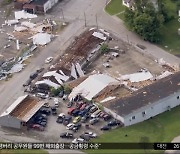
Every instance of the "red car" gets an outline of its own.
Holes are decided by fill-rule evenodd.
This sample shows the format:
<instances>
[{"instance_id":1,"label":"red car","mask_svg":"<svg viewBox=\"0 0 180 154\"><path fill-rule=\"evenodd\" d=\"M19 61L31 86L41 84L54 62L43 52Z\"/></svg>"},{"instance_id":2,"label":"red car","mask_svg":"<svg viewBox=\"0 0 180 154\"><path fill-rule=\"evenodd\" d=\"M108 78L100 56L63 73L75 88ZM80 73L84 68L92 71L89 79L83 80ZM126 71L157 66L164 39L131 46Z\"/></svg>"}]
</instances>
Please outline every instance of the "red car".
<instances>
[{"instance_id":1,"label":"red car","mask_svg":"<svg viewBox=\"0 0 180 154\"><path fill-rule=\"evenodd\" d=\"M86 106L86 104L83 104L80 108L80 110L84 110L84 109Z\"/></svg>"},{"instance_id":2,"label":"red car","mask_svg":"<svg viewBox=\"0 0 180 154\"><path fill-rule=\"evenodd\" d=\"M44 131L44 127L38 124L34 124L30 127L32 128L39 131Z\"/></svg>"},{"instance_id":3,"label":"red car","mask_svg":"<svg viewBox=\"0 0 180 154\"><path fill-rule=\"evenodd\" d=\"M81 108L84 103L83 101L80 101L76 103L76 108L79 109Z\"/></svg>"},{"instance_id":4,"label":"red car","mask_svg":"<svg viewBox=\"0 0 180 154\"><path fill-rule=\"evenodd\" d=\"M76 108L69 108L68 113L69 114L71 115L72 113L75 109Z\"/></svg>"}]
</instances>

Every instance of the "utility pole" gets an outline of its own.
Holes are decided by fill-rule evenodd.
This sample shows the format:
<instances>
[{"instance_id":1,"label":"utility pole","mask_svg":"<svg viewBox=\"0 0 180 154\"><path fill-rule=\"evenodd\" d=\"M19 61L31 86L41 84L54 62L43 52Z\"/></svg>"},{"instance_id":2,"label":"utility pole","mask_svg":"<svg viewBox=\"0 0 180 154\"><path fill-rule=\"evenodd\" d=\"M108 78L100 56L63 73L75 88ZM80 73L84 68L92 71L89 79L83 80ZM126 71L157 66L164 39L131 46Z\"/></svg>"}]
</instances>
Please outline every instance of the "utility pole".
<instances>
[{"instance_id":1,"label":"utility pole","mask_svg":"<svg viewBox=\"0 0 180 154\"><path fill-rule=\"evenodd\" d=\"M98 25L97 14L96 15L96 24L98 30Z\"/></svg>"},{"instance_id":2,"label":"utility pole","mask_svg":"<svg viewBox=\"0 0 180 154\"><path fill-rule=\"evenodd\" d=\"M128 44L130 44L128 34L127 35L127 40Z\"/></svg>"},{"instance_id":3,"label":"utility pole","mask_svg":"<svg viewBox=\"0 0 180 154\"><path fill-rule=\"evenodd\" d=\"M63 20L64 22L64 15L62 7L61 9Z\"/></svg>"},{"instance_id":4,"label":"utility pole","mask_svg":"<svg viewBox=\"0 0 180 154\"><path fill-rule=\"evenodd\" d=\"M85 24L85 28L87 26L86 19L86 15L84 11L84 16Z\"/></svg>"}]
</instances>

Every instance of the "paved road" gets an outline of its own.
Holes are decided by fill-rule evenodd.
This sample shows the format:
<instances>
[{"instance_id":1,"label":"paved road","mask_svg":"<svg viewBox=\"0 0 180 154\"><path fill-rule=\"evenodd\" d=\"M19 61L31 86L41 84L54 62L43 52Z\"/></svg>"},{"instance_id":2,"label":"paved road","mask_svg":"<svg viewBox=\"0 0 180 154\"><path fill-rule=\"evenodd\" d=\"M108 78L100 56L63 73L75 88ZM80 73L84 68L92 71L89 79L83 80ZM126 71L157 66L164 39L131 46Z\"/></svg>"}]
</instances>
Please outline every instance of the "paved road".
<instances>
[{"instance_id":1,"label":"paved road","mask_svg":"<svg viewBox=\"0 0 180 154\"><path fill-rule=\"evenodd\" d=\"M140 39L133 33L128 31L124 26L122 21L114 17L112 17L105 13L103 9L105 6L106 0L64 0L63 3L56 6L51 14L51 17L54 16L54 18L62 18L62 12L61 8L63 8L63 13L66 21L70 22L70 24L52 43L47 46L41 51L37 57L33 58L31 62L21 73L15 74L13 78L9 82L0 83L0 112L4 111L4 109L8 107L16 98L23 94L23 90L22 85L28 78L31 73L36 71L36 69L44 65L44 61L47 57L52 56L56 56L62 54L65 48L70 44L74 37L74 36L79 34L84 30L85 22L86 17L86 26L92 26L103 27L122 39L122 40L132 42L130 43L134 45L138 43L147 47L146 52L152 55L157 59L162 58L169 63L174 64L180 63L180 59L166 52L158 47L147 42L145 42ZM10 138L7 134L4 138ZM48 19L50 15L46 15Z\"/></svg>"}]
</instances>

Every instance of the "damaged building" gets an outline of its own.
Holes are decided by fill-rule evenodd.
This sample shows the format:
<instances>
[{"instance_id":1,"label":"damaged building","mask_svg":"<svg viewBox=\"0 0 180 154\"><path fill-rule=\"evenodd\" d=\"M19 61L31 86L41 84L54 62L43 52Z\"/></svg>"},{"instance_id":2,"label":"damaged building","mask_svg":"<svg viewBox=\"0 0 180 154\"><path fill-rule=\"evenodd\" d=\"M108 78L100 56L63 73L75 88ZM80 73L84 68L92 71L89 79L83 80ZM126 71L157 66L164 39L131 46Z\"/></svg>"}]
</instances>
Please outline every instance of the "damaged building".
<instances>
[{"instance_id":1,"label":"damaged building","mask_svg":"<svg viewBox=\"0 0 180 154\"><path fill-rule=\"evenodd\" d=\"M39 13L45 13L49 10L56 4L60 1L58 0L16 0L14 3L14 7L17 9L22 9L30 13L34 13L32 14Z\"/></svg>"},{"instance_id":2,"label":"damaged building","mask_svg":"<svg viewBox=\"0 0 180 154\"><path fill-rule=\"evenodd\" d=\"M159 80L148 86L136 91L129 96L111 101L106 102L102 103L106 112L111 114L115 118L123 122L125 126L127 126L135 124L144 121L166 111L168 111L177 106L180 105L180 72L178 72L174 74Z\"/></svg>"}]
</instances>

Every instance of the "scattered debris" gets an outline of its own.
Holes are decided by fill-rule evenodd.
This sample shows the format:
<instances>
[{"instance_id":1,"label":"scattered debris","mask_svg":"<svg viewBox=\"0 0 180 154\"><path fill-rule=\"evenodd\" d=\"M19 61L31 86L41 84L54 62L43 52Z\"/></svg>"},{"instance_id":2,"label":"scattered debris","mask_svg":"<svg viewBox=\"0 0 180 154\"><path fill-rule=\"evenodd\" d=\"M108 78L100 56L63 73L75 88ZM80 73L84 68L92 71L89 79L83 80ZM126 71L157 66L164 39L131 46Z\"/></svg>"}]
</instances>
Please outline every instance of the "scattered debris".
<instances>
[{"instance_id":1,"label":"scattered debris","mask_svg":"<svg viewBox=\"0 0 180 154\"><path fill-rule=\"evenodd\" d=\"M166 71L164 72L160 75L155 78L157 80L161 79L173 74L172 72Z\"/></svg>"},{"instance_id":2,"label":"scattered debris","mask_svg":"<svg viewBox=\"0 0 180 154\"><path fill-rule=\"evenodd\" d=\"M28 13L26 11L22 10L23 11L16 11L15 14L15 19L19 20L20 19L28 19L37 18L37 15Z\"/></svg>"},{"instance_id":3,"label":"scattered debris","mask_svg":"<svg viewBox=\"0 0 180 154\"><path fill-rule=\"evenodd\" d=\"M112 52L112 56L117 57L120 55L116 52Z\"/></svg>"},{"instance_id":4,"label":"scattered debris","mask_svg":"<svg viewBox=\"0 0 180 154\"><path fill-rule=\"evenodd\" d=\"M5 24L9 26L14 25L19 23L19 21L15 19L16 20L7 20L6 19Z\"/></svg>"},{"instance_id":5,"label":"scattered debris","mask_svg":"<svg viewBox=\"0 0 180 154\"><path fill-rule=\"evenodd\" d=\"M117 98L115 96L111 97L113 96L110 96L101 101L101 103L103 103L111 100Z\"/></svg>"},{"instance_id":6,"label":"scattered debris","mask_svg":"<svg viewBox=\"0 0 180 154\"><path fill-rule=\"evenodd\" d=\"M19 32L23 32L28 30L28 28L21 26L17 27L16 25L14 28L14 30Z\"/></svg>"},{"instance_id":7,"label":"scattered debris","mask_svg":"<svg viewBox=\"0 0 180 154\"><path fill-rule=\"evenodd\" d=\"M144 71L136 73L125 75L123 75L119 78L117 79L124 80L130 80L130 82L138 82L148 80L153 78L153 75L148 71Z\"/></svg>"},{"instance_id":8,"label":"scattered debris","mask_svg":"<svg viewBox=\"0 0 180 154\"><path fill-rule=\"evenodd\" d=\"M24 67L24 65L22 64L17 63L19 64L15 64L8 73L16 73L21 71Z\"/></svg>"},{"instance_id":9,"label":"scattered debris","mask_svg":"<svg viewBox=\"0 0 180 154\"><path fill-rule=\"evenodd\" d=\"M21 23L21 25L27 27L27 28L31 28L31 29L35 27L37 25L28 21L25 21Z\"/></svg>"},{"instance_id":10,"label":"scattered debris","mask_svg":"<svg viewBox=\"0 0 180 154\"><path fill-rule=\"evenodd\" d=\"M33 36L33 44L40 45L45 45L49 43L50 41L51 43L51 35L46 33L39 33Z\"/></svg>"},{"instance_id":11,"label":"scattered debris","mask_svg":"<svg viewBox=\"0 0 180 154\"><path fill-rule=\"evenodd\" d=\"M104 63L103 66L107 68L111 67L110 66L110 64L108 63Z\"/></svg>"}]
</instances>

